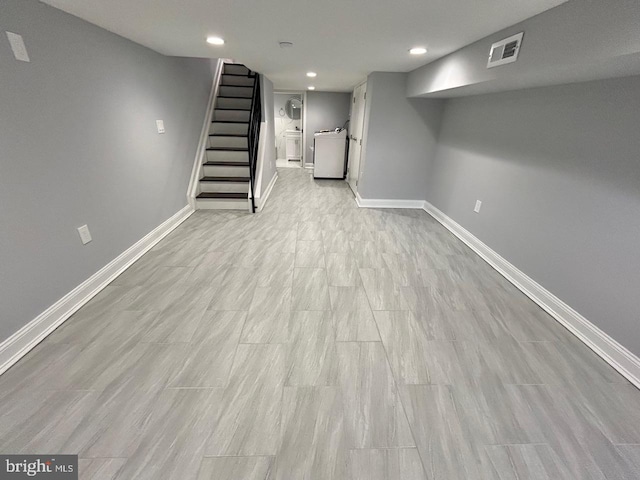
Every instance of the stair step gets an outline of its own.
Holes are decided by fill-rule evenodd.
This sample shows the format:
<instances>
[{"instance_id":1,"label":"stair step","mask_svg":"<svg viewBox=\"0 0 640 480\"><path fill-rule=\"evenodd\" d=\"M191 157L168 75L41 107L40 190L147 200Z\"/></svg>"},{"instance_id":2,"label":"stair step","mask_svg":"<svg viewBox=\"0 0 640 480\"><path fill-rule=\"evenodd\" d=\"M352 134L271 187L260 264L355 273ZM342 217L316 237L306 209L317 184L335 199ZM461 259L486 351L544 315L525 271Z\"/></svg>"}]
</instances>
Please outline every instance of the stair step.
<instances>
[{"instance_id":1,"label":"stair step","mask_svg":"<svg viewBox=\"0 0 640 480\"><path fill-rule=\"evenodd\" d=\"M248 86L253 87L255 82L255 77L245 75L241 75L235 74L236 75L223 74L220 85L223 86Z\"/></svg>"},{"instance_id":2,"label":"stair step","mask_svg":"<svg viewBox=\"0 0 640 480\"><path fill-rule=\"evenodd\" d=\"M215 110L224 111L251 111L251 108L234 108L220 107L216 107Z\"/></svg>"},{"instance_id":3,"label":"stair step","mask_svg":"<svg viewBox=\"0 0 640 480\"><path fill-rule=\"evenodd\" d=\"M252 105L252 98L224 97L218 96L216 100L216 108L223 109L228 109L226 108L235 109L243 109L250 110Z\"/></svg>"},{"instance_id":4,"label":"stair step","mask_svg":"<svg viewBox=\"0 0 640 480\"><path fill-rule=\"evenodd\" d=\"M249 122L251 115L250 110L228 109L220 109L216 108L214 111L213 121L230 121Z\"/></svg>"},{"instance_id":5,"label":"stair step","mask_svg":"<svg viewBox=\"0 0 640 480\"><path fill-rule=\"evenodd\" d=\"M206 176L202 178L201 177L200 182L229 182L236 183L249 182L251 178L247 177L226 177L212 176L206 177Z\"/></svg>"},{"instance_id":6,"label":"stair step","mask_svg":"<svg viewBox=\"0 0 640 480\"><path fill-rule=\"evenodd\" d=\"M248 124L249 122L250 121L245 121L227 120L213 120L212 123L220 123L239 124Z\"/></svg>"},{"instance_id":7,"label":"stair step","mask_svg":"<svg viewBox=\"0 0 640 480\"><path fill-rule=\"evenodd\" d=\"M242 75L246 76L250 74L250 71L245 65L241 64L225 63L223 69L223 74L233 74Z\"/></svg>"},{"instance_id":8,"label":"stair step","mask_svg":"<svg viewBox=\"0 0 640 480\"><path fill-rule=\"evenodd\" d=\"M248 134L230 133L212 133L214 134L209 134L210 137L248 137Z\"/></svg>"},{"instance_id":9,"label":"stair step","mask_svg":"<svg viewBox=\"0 0 640 480\"><path fill-rule=\"evenodd\" d=\"M238 123L216 122L212 122L210 128L209 133L217 135L227 135L231 134L236 135L248 135L248 130L249 124L246 122Z\"/></svg>"},{"instance_id":10,"label":"stair step","mask_svg":"<svg viewBox=\"0 0 640 480\"><path fill-rule=\"evenodd\" d=\"M219 94L225 97L242 98L252 98L254 88L250 86L220 86L219 90Z\"/></svg>"},{"instance_id":11,"label":"stair step","mask_svg":"<svg viewBox=\"0 0 640 480\"><path fill-rule=\"evenodd\" d=\"M222 166L243 167L249 167L249 163L247 162L239 162L219 161L208 161L202 164L205 166Z\"/></svg>"},{"instance_id":12,"label":"stair step","mask_svg":"<svg viewBox=\"0 0 640 480\"><path fill-rule=\"evenodd\" d=\"M248 147L210 147L205 149L208 151L248 151Z\"/></svg>"},{"instance_id":13,"label":"stair step","mask_svg":"<svg viewBox=\"0 0 640 480\"><path fill-rule=\"evenodd\" d=\"M201 192L196 198L207 198L236 199L247 199L247 192Z\"/></svg>"}]
</instances>

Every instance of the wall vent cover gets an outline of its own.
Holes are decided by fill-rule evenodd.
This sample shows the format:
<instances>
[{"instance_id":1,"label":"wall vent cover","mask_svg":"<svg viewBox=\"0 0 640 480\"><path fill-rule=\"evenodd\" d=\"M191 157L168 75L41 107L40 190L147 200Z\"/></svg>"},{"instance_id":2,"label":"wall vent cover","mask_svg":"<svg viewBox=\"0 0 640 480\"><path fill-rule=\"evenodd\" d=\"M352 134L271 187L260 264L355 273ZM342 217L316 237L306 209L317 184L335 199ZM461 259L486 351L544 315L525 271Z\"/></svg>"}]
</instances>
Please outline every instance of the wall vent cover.
<instances>
[{"instance_id":1,"label":"wall vent cover","mask_svg":"<svg viewBox=\"0 0 640 480\"><path fill-rule=\"evenodd\" d=\"M521 32L517 34L495 43L491 47L487 67L490 68L514 62L517 60L523 38L524 32Z\"/></svg>"}]
</instances>

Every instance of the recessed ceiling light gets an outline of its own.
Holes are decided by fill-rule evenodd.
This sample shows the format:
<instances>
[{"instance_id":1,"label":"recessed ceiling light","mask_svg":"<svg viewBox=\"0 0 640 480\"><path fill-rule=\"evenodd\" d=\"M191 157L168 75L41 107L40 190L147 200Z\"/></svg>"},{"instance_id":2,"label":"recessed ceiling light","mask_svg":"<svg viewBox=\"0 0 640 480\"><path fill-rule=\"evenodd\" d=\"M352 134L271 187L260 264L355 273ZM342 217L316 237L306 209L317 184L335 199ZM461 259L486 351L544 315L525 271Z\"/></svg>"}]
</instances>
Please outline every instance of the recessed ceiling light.
<instances>
[{"instance_id":1,"label":"recessed ceiling light","mask_svg":"<svg viewBox=\"0 0 640 480\"><path fill-rule=\"evenodd\" d=\"M223 39L219 37L212 36L208 36L206 42L207 40L207 43L215 45L222 45L225 43Z\"/></svg>"},{"instance_id":2,"label":"recessed ceiling light","mask_svg":"<svg viewBox=\"0 0 640 480\"><path fill-rule=\"evenodd\" d=\"M413 55L421 55L426 53L427 51L427 49L423 47L414 47L409 50L409 53Z\"/></svg>"},{"instance_id":3,"label":"recessed ceiling light","mask_svg":"<svg viewBox=\"0 0 640 480\"><path fill-rule=\"evenodd\" d=\"M308 86L308 90L315 90L315 86Z\"/></svg>"},{"instance_id":4,"label":"recessed ceiling light","mask_svg":"<svg viewBox=\"0 0 640 480\"><path fill-rule=\"evenodd\" d=\"M317 73L315 72L307 72L307 77L312 77L312 78L317 76Z\"/></svg>"}]
</instances>

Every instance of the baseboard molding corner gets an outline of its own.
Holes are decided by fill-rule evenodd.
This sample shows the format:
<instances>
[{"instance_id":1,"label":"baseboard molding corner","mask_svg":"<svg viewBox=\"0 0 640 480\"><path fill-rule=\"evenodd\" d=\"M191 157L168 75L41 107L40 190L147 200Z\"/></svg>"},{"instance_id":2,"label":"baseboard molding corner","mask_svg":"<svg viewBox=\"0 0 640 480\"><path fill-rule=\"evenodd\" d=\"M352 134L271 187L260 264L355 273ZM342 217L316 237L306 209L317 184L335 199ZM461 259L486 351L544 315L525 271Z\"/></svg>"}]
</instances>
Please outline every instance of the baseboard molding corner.
<instances>
[{"instance_id":1,"label":"baseboard molding corner","mask_svg":"<svg viewBox=\"0 0 640 480\"><path fill-rule=\"evenodd\" d=\"M258 199L259 201L258 211L262 211L269 197L278 177L278 174L276 170L265 191L264 194L261 198Z\"/></svg>"},{"instance_id":2,"label":"baseboard molding corner","mask_svg":"<svg viewBox=\"0 0 640 480\"><path fill-rule=\"evenodd\" d=\"M0 344L0 375L5 372L92 298L103 289L119 275L190 216L194 211L191 205L187 205L86 280Z\"/></svg>"},{"instance_id":3,"label":"baseboard molding corner","mask_svg":"<svg viewBox=\"0 0 640 480\"><path fill-rule=\"evenodd\" d=\"M356 194L356 203L361 208L388 208L411 209L424 209L424 200L412 200L390 199L363 199L358 192Z\"/></svg>"},{"instance_id":4,"label":"baseboard molding corner","mask_svg":"<svg viewBox=\"0 0 640 480\"><path fill-rule=\"evenodd\" d=\"M635 355L563 301L528 276L498 254L467 230L434 206L428 202L424 202L424 210L458 238L488 263L503 276L572 333L635 386L640 388L640 359Z\"/></svg>"}]
</instances>

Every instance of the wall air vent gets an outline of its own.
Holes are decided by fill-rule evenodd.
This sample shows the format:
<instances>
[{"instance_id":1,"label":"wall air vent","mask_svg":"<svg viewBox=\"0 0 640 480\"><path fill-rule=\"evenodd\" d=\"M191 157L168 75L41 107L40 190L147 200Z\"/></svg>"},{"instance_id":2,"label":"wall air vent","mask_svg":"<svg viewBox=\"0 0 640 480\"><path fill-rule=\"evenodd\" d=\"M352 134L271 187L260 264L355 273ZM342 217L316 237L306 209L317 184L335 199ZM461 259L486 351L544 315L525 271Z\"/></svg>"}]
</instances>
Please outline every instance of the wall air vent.
<instances>
[{"instance_id":1,"label":"wall air vent","mask_svg":"<svg viewBox=\"0 0 640 480\"><path fill-rule=\"evenodd\" d=\"M517 60L523 38L524 32L522 32L495 43L491 47L487 68L490 68L514 62Z\"/></svg>"}]
</instances>

